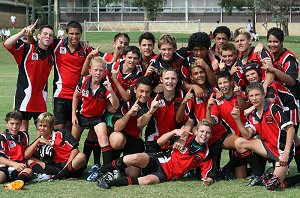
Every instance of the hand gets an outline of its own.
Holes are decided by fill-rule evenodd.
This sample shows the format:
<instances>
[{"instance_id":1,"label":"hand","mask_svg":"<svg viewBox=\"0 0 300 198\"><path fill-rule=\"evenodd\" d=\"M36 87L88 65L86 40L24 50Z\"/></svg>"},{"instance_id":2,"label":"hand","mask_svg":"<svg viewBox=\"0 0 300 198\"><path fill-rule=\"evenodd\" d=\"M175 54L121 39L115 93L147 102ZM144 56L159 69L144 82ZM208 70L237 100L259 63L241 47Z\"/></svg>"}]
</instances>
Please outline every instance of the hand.
<instances>
[{"instance_id":1,"label":"hand","mask_svg":"<svg viewBox=\"0 0 300 198\"><path fill-rule=\"evenodd\" d=\"M240 86L236 86L238 85L235 83L235 86L233 91L236 96L241 96L242 90Z\"/></svg>"},{"instance_id":2,"label":"hand","mask_svg":"<svg viewBox=\"0 0 300 198\"><path fill-rule=\"evenodd\" d=\"M100 56L100 51L101 45L99 45L96 49L92 50L88 55L89 58L91 59L95 57Z\"/></svg>"},{"instance_id":3,"label":"hand","mask_svg":"<svg viewBox=\"0 0 300 198\"><path fill-rule=\"evenodd\" d=\"M241 67L237 66L236 65L237 62L235 62L232 66L230 72L231 76L232 75L241 69Z\"/></svg>"},{"instance_id":4,"label":"hand","mask_svg":"<svg viewBox=\"0 0 300 198\"><path fill-rule=\"evenodd\" d=\"M262 51L264 47L261 43L259 43L255 46L254 53L258 55L261 54Z\"/></svg>"},{"instance_id":5,"label":"hand","mask_svg":"<svg viewBox=\"0 0 300 198\"><path fill-rule=\"evenodd\" d=\"M217 71L218 70L220 66L219 67L219 63L217 59L213 59L215 60L211 61L211 65L214 71Z\"/></svg>"},{"instance_id":6,"label":"hand","mask_svg":"<svg viewBox=\"0 0 300 198\"><path fill-rule=\"evenodd\" d=\"M244 110L244 115L247 116L252 113L255 109L255 108L256 107L253 106L249 107L249 108Z\"/></svg>"},{"instance_id":7,"label":"hand","mask_svg":"<svg viewBox=\"0 0 300 198\"><path fill-rule=\"evenodd\" d=\"M20 172L26 168L26 165L22 163L14 162L13 167L19 172Z\"/></svg>"},{"instance_id":8,"label":"hand","mask_svg":"<svg viewBox=\"0 0 300 198\"><path fill-rule=\"evenodd\" d=\"M118 76L118 70L115 70L113 66L112 68L111 75L111 77L114 82L118 81L117 74Z\"/></svg>"},{"instance_id":9,"label":"hand","mask_svg":"<svg viewBox=\"0 0 300 198\"><path fill-rule=\"evenodd\" d=\"M174 149L176 149L181 150L185 145L186 144L186 140L179 138L181 139L178 139L175 143L174 141L173 148Z\"/></svg>"},{"instance_id":10,"label":"hand","mask_svg":"<svg viewBox=\"0 0 300 198\"><path fill-rule=\"evenodd\" d=\"M216 102L215 95L215 93L212 93L208 101L208 102L207 106L211 108Z\"/></svg>"},{"instance_id":11,"label":"hand","mask_svg":"<svg viewBox=\"0 0 300 198\"><path fill-rule=\"evenodd\" d=\"M223 100L224 96L223 92L220 91L220 92L215 93L215 96L216 100L220 101Z\"/></svg>"},{"instance_id":12,"label":"hand","mask_svg":"<svg viewBox=\"0 0 300 198\"><path fill-rule=\"evenodd\" d=\"M236 120L240 119L240 109L235 106L232 110L231 113L231 114L235 121Z\"/></svg>"},{"instance_id":13,"label":"hand","mask_svg":"<svg viewBox=\"0 0 300 198\"><path fill-rule=\"evenodd\" d=\"M163 92L163 85L162 84L158 84L154 89L153 91L158 94L159 93Z\"/></svg>"},{"instance_id":14,"label":"hand","mask_svg":"<svg viewBox=\"0 0 300 198\"><path fill-rule=\"evenodd\" d=\"M262 65L264 65L262 67L265 71L273 73L275 72L276 68L275 69L271 61L272 60L266 60L268 61L262 61Z\"/></svg>"},{"instance_id":15,"label":"hand","mask_svg":"<svg viewBox=\"0 0 300 198\"><path fill-rule=\"evenodd\" d=\"M103 86L109 91L111 92L112 90L113 92L111 84L107 76L106 77L106 81L103 82Z\"/></svg>"},{"instance_id":16,"label":"hand","mask_svg":"<svg viewBox=\"0 0 300 198\"><path fill-rule=\"evenodd\" d=\"M79 123L78 120L77 116L75 115L73 115L72 118L72 125L76 127L79 127L79 124L77 123Z\"/></svg>"},{"instance_id":17,"label":"hand","mask_svg":"<svg viewBox=\"0 0 300 198\"><path fill-rule=\"evenodd\" d=\"M124 50L124 46L121 44L117 44L116 46L115 44L114 50L114 54L117 54L115 55L120 56Z\"/></svg>"},{"instance_id":18,"label":"hand","mask_svg":"<svg viewBox=\"0 0 300 198\"><path fill-rule=\"evenodd\" d=\"M194 57L195 61L195 64L200 66L200 67L205 70L210 67L207 65L207 64L202 58Z\"/></svg>"},{"instance_id":19,"label":"hand","mask_svg":"<svg viewBox=\"0 0 300 198\"><path fill-rule=\"evenodd\" d=\"M150 113L152 113L153 114L159 107L158 94L157 94L151 103L150 110L149 108Z\"/></svg>"},{"instance_id":20,"label":"hand","mask_svg":"<svg viewBox=\"0 0 300 198\"><path fill-rule=\"evenodd\" d=\"M193 93L194 91L193 86L192 86L187 93L182 102L182 104L186 104L194 97Z\"/></svg>"},{"instance_id":21,"label":"hand","mask_svg":"<svg viewBox=\"0 0 300 198\"><path fill-rule=\"evenodd\" d=\"M42 144L51 146L51 142L50 141L45 139L42 137L39 138L39 143Z\"/></svg>"},{"instance_id":22,"label":"hand","mask_svg":"<svg viewBox=\"0 0 300 198\"><path fill-rule=\"evenodd\" d=\"M24 36L32 36L35 31L35 28L38 22L38 19L37 19L34 24L28 26L24 28L23 28L22 32Z\"/></svg>"},{"instance_id":23,"label":"hand","mask_svg":"<svg viewBox=\"0 0 300 198\"><path fill-rule=\"evenodd\" d=\"M191 132L187 131L182 128L178 129L174 129L175 135L178 136L182 136L183 133L187 133L191 135L193 135Z\"/></svg>"},{"instance_id":24,"label":"hand","mask_svg":"<svg viewBox=\"0 0 300 198\"><path fill-rule=\"evenodd\" d=\"M285 152L282 153L284 154L280 157L279 161L279 165L284 167L288 166L288 164L289 154Z\"/></svg>"},{"instance_id":25,"label":"hand","mask_svg":"<svg viewBox=\"0 0 300 198\"><path fill-rule=\"evenodd\" d=\"M195 93L195 95L198 99L199 98L207 97L208 94L206 90L205 92L201 87L197 85L193 85L193 89Z\"/></svg>"},{"instance_id":26,"label":"hand","mask_svg":"<svg viewBox=\"0 0 300 198\"><path fill-rule=\"evenodd\" d=\"M206 178L202 178L203 183L201 184L204 186L208 186L212 184L214 182L212 178L208 177L204 177Z\"/></svg>"},{"instance_id":27,"label":"hand","mask_svg":"<svg viewBox=\"0 0 300 198\"><path fill-rule=\"evenodd\" d=\"M219 70L221 71L225 71L226 65L225 66L225 61L222 59L219 65Z\"/></svg>"},{"instance_id":28,"label":"hand","mask_svg":"<svg viewBox=\"0 0 300 198\"><path fill-rule=\"evenodd\" d=\"M148 66L144 76L149 76L154 72L156 72L156 70L154 66L153 67L153 62L150 62L150 65Z\"/></svg>"},{"instance_id":29,"label":"hand","mask_svg":"<svg viewBox=\"0 0 300 198\"><path fill-rule=\"evenodd\" d=\"M129 115L132 116L137 115L137 113L141 108L139 104L138 105L139 99L140 98L138 98L133 105L129 111Z\"/></svg>"},{"instance_id":30,"label":"hand","mask_svg":"<svg viewBox=\"0 0 300 198\"><path fill-rule=\"evenodd\" d=\"M82 48L86 49L90 47L89 42L90 41L80 41L80 44L84 47ZM97 49L102 46L100 45Z\"/></svg>"}]
</instances>

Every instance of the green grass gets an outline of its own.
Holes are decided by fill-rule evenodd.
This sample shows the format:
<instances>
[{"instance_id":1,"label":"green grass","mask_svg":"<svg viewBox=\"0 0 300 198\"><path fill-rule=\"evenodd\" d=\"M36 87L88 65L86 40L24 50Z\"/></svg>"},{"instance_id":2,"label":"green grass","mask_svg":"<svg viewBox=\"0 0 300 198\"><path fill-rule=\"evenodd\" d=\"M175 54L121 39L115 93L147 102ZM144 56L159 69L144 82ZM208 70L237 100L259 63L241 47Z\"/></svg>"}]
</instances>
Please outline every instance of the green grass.
<instances>
[{"instance_id":1,"label":"green grass","mask_svg":"<svg viewBox=\"0 0 300 198\"><path fill-rule=\"evenodd\" d=\"M209 187L203 187L201 181L183 181L169 182L161 184L149 186L132 186L115 188L108 190L103 190L97 187L95 183L86 182L85 179L77 180L69 179L67 180L50 182L38 183L34 184L30 183L25 186L23 190L17 192L0 190L0 197L57 197L108 197L166 197L295 197L300 191L299 187L283 191L270 192L261 187L246 187L247 180L219 181ZM4 131L5 127L4 117L7 112L12 110L13 98L16 85L16 81L18 70L15 62L12 56L1 45L0 50L0 118L1 122L0 126ZM112 41L115 33L88 33L87 38L91 43L91 45L95 47L101 44L104 52L112 51ZM300 57L300 51L299 47L300 37L287 37L285 46ZM51 99L53 74L50 75L49 83L48 111L52 112L52 108ZM175 34L178 41L178 46L181 47L182 43L187 43L189 35L183 34ZM139 33L129 33L132 45L136 45ZM31 122L29 133L33 142L35 135L35 130ZM227 152L223 152L222 163L226 163L228 157ZM297 173L294 162L291 167L292 174ZM266 44L265 38L261 38L262 43ZM156 39L161 35L155 32ZM84 140L86 133L84 133L82 139Z\"/></svg>"}]
</instances>

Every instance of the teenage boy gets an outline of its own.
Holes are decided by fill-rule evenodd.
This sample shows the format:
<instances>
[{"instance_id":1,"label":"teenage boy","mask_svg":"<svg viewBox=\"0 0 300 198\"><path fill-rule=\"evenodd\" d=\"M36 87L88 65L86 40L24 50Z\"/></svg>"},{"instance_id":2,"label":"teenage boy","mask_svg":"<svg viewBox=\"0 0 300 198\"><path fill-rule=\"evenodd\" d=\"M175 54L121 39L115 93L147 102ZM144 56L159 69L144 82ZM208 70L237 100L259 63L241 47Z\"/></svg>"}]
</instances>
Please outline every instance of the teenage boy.
<instances>
[{"instance_id":1,"label":"teenage boy","mask_svg":"<svg viewBox=\"0 0 300 198\"><path fill-rule=\"evenodd\" d=\"M148 32L144 32L139 36L138 41L141 54L139 59L140 61L140 63L146 76L154 71L154 67L149 65L152 58L156 54L153 52L155 44L155 37L152 33ZM148 70L148 74L147 73ZM152 71L149 71L150 70Z\"/></svg>"},{"instance_id":2,"label":"teenage boy","mask_svg":"<svg viewBox=\"0 0 300 198\"><path fill-rule=\"evenodd\" d=\"M253 113L249 115L248 121L246 125L241 122L240 115L240 111L238 108L234 107L232 111L232 115L236 122L240 131L244 138L240 138L235 141L237 150L240 156L246 157L251 154L252 151L262 156L275 161L275 169L272 177L265 181L265 185L268 190L273 190L281 186L287 174L289 165L294 155L294 142L293 142L295 131L293 124L278 105L270 103L268 100L265 100L265 95L263 87L259 82L255 82L248 85L246 90L247 92L248 98L255 107L255 109ZM262 175L262 171L256 171L255 180L253 183L258 184L262 182L262 178L258 177ZM252 138L253 134L258 134L262 138L258 139ZM256 170L251 166L254 172Z\"/></svg>"},{"instance_id":3,"label":"teenage boy","mask_svg":"<svg viewBox=\"0 0 300 198\"><path fill-rule=\"evenodd\" d=\"M28 133L24 131L19 131L22 123L22 113L15 111L7 113L5 119L7 128L0 136L0 183L10 182L12 181L14 182L4 185L4 189L8 189L17 190L21 189L24 185L29 179L32 172L32 170L26 166L24 157L24 153L29 144L29 138Z\"/></svg>"},{"instance_id":4,"label":"teenage boy","mask_svg":"<svg viewBox=\"0 0 300 198\"><path fill-rule=\"evenodd\" d=\"M222 71L226 71L230 72L231 75L234 75L235 71L236 73L239 68L236 66L237 56L237 50L234 45L235 44L230 43L226 43L225 45L224 43L221 53L221 60L219 66L219 70Z\"/></svg>"},{"instance_id":5,"label":"teenage boy","mask_svg":"<svg viewBox=\"0 0 300 198\"><path fill-rule=\"evenodd\" d=\"M103 159L104 164L111 162L111 148L108 139L107 129L105 121L105 111L107 103L110 103L113 108L117 109L119 106L119 101L107 78L105 82L105 78L106 62L99 57L95 57L91 60L90 67L90 75L82 77L80 81L77 86L73 96L72 113L72 135L78 142L84 129L89 128L94 128L101 150L103 154ZM85 146L89 146L87 143Z\"/></svg>"},{"instance_id":6,"label":"teenage boy","mask_svg":"<svg viewBox=\"0 0 300 198\"><path fill-rule=\"evenodd\" d=\"M25 154L25 159L27 159L27 163L30 167L34 173L38 174L37 181L43 181L51 178L54 179L61 179L65 177L70 177L79 178L83 175L86 164L86 159L84 154L78 150L78 142L73 138L69 132L61 129L59 130L54 130L55 121L54 117L51 113L45 112L40 114L38 118L37 128L39 132L40 136L26 149ZM54 175L54 177L50 176Z\"/></svg>"},{"instance_id":7,"label":"teenage boy","mask_svg":"<svg viewBox=\"0 0 300 198\"><path fill-rule=\"evenodd\" d=\"M229 43L231 37L231 33L230 29L226 26L219 26L214 30L213 35L215 42L215 43L211 48L211 49L221 60L222 56L221 54L223 49L223 48L225 44Z\"/></svg>"},{"instance_id":8,"label":"teenage boy","mask_svg":"<svg viewBox=\"0 0 300 198\"><path fill-rule=\"evenodd\" d=\"M47 94L47 83L50 72L52 68L54 59L52 51L49 46L53 43L53 36L54 34L52 26L49 25L41 26L37 35L37 41L33 44L24 43L20 39L24 36L29 36L33 34L36 23L24 28L18 33L5 40L3 44L6 49L13 55L18 65L19 70L17 83L17 87L14 102L14 110L20 111L23 116L22 125L20 129L22 131L28 131L29 120L32 118L36 120L39 114L47 110L46 104Z\"/></svg>"},{"instance_id":9,"label":"teenage boy","mask_svg":"<svg viewBox=\"0 0 300 198\"><path fill-rule=\"evenodd\" d=\"M145 132L146 148L146 152L149 153L153 152L154 153L163 150L169 149L169 144L161 146L157 144L157 139L164 134L173 130L177 127L178 123L176 121L176 113L182 101L183 97L183 92L176 89L178 81L178 75L175 68L171 67L163 68L161 80L163 91L150 99L146 107L141 109L140 116L137 121L137 125L141 130L147 125ZM166 122L166 118L168 118L168 122Z\"/></svg>"},{"instance_id":10,"label":"teenage boy","mask_svg":"<svg viewBox=\"0 0 300 198\"><path fill-rule=\"evenodd\" d=\"M184 173L197 167L201 168L201 178L203 182L202 185L207 186L215 182L211 176L212 161L209 157L209 150L207 144L207 142L212 135L211 128L212 128L209 122L203 121L198 124L196 132L194 136L190 136L183 149L179 150L174 148L172 152L162 154L164 153L140 153L124 156L112 162L113 163L100 168L100 172L105 173L98 181L98 186L107 189L113 186L142 185L146 185L155 184L172 180L173 179L179 179ZM142 169L144 176L136 178L132 177L125 177L115 180L112 179L110 171L114 169L124 170L127 166L135 166ZM177 130L169 132L161 136L158 140L159 144L163 145L173 137L176 136L180 136L182 131Z\"/></svg>"}]
</instances>

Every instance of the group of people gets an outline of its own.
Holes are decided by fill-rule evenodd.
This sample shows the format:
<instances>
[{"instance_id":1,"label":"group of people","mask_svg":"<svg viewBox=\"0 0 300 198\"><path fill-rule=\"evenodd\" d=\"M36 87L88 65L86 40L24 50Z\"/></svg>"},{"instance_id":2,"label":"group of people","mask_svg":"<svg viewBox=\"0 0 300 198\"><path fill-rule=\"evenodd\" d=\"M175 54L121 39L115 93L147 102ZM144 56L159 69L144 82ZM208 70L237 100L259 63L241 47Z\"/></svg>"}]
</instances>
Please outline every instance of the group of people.
<instances>
[{"instance_id":1,"label":"group of people","mask_svg":"<svg viewBox=\"0 0 300 198\"><path fill-rule=\"evenodd\" d=\"M283 46L284 36L280 28L271 28L267 35L269 51L262 45L252 46L251 33L244 28L235 29L233 36L236 46L229 42L232 36L229 27L219 25L213 32L215 43L212 47L209 35L204 32L193 33L189 38L187 47L177 49L176 38L170 34L161 35L157 43L159 54L154 54L155 38L151 32L143 32L138 39L139 47L131 46L129 36L125 33L116 34L113 41L113 52L102 52L100 47L92 48L85 42L79 40L83 30L79 22L71 21L66 25L66 38L55 39L52 26L46 25L40 27L35 40L33 36L37 22L5 40L4 47L14 56L19 68L17 87L14 103L14 110L6 115L7 129L0 135L0 183L14 181L4 186L8 189L20 189L31 177L33 172L36 176L35 181L73 177L82 177L92 152L94 156L94 163L89 172L88 181L96 181L101 188L108 188L114 186L154 184L180 178L189 173L202 180L204 186L210 185L220 179L226 179L231 175L237 178L245 178L249 175L248 164L253 175L249 185L264 185L268 190L283 189L292 186L300 181L300 174L286 178L290 162L294 158L300 172L300 142L296 133L299 125L299 93L298 64L296 56ZM46 103L47 93L47 79L54 64L53 97L53 115L47 111ZM37 138L30 145L27 132L29 121L34 118L37 129ZM220 166L222 148L230 151L230 159L224 167ZM84 129L88 129L82 153L77 147ZM265 168L267 160L273 162L274 172L265 175ZM26 42L19 40L24 36L28 37ZM102 152L102 166L100 158Z\"/></svg>"}]
</instances>

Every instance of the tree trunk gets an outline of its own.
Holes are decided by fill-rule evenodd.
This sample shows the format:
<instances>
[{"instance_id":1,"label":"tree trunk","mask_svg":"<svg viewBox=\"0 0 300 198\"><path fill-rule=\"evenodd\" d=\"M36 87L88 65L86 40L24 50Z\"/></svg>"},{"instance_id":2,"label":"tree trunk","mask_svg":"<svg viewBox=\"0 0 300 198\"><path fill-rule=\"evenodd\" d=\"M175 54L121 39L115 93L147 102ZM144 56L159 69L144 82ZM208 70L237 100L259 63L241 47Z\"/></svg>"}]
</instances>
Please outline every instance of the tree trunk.
<instances>
[{"instance_id":1,"label":"tree trunk","mask_svg":"<svg viewBox=\"0 0 300 198\"><path fill-rule=\"evenodd\" d=\"M35 3L33 3L32 6L32 12L31 21L32 19L31 23L34 23L36 19L36 12ZM39 24L40 24L40 23L39 22Z\"/></svg>"},{"instance_id":2,"label":"tree trunk","mask_svg":"<svg viewBox=\"0 0 300 198\"><path fill-rule=\"evenodd\" d=\"M52 22L52 17L51 12L52 14L51 10L53 10L51 8L52 0L48 0L48 25L53 25Z\"/></svg>"},{"instance_id":3,"label":"tree trunk","mask_svg":"<svg viewBox=\"0 0 300 198\"><path fill-rule=\"evenodd\" d=\"M145 23L144 28L144 32L149 31L149 24L148 20L149 22L148 15L148 11L145 7L144 15L144 19Z\"/></svg>"},{"instance_id":4,"label":"tree trunk","mask_svg":"<svg viewBox=\"0 0 300 198\"><path fill-rule=\"evenodd\" d=\"M30 4L26 3L26 26L28 26L30 22L29 13L29 5Z\"/></svg>"},{"instance_id":5,"label":"tree trunk","mask_svg":"<svg viewBox=\"0 0 300 198\"><path fill-rule=\"evenodd\" d=\"M287 17L286 19L285 17L282 22L282 25L283 31L285 35L285 36L289 36L288 21Z\"/></svg>"}]
</instances>

